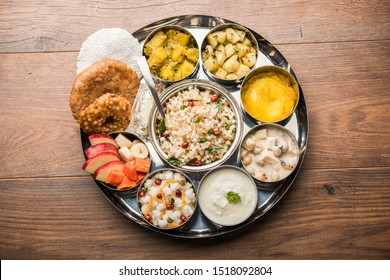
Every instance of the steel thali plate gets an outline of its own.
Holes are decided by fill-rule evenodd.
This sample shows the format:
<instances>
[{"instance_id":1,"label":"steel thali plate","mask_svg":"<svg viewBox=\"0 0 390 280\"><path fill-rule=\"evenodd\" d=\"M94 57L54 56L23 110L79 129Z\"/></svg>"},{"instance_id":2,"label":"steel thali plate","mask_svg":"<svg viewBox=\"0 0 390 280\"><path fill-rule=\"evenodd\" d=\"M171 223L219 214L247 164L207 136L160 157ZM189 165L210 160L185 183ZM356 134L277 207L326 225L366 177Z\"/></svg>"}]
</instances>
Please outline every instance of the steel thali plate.
<instances>
[{"instance_id":1,"label":"steel thali plate","mask_svg":"<svg viewBox=\"0 0 390 280\"><path fill-rule=\"evenodd\" d=\"M258 60L254 68L265 65L275 65L283 68L289 71L296 79L298 83L300 92L299 102L293 116L285 126L293 133L297 140L300 150L300 156L298 165L294 172L277 186L270 189L258 188L258 204L253 214L244 222L235 226L218 226L212 223L203 215L198 207L190 220L185 226L178 229L169 230L156 228L144 221L142 216L138 209L136 196L134 192L118 192L110 190L104 186L101 182L95 181L97 185L107 199L124 215L136 223L149 229L160 233L183 238L202 238L222 235L239 229L252 223L270 210L284 195L290 188L299 172L306 150L308 139L308 119L305 99L299 81L289 63L283 56L273 45L260 35L254 31L250 30L253 34L258 42L259 47ZM193 34L200 46L205 36L212 28L222 24L235 22L221 18L201 15L189 15L170 18L155 22L140 29L133 33L133 36L137 38L142 45L148 34L158 27L169 25L178 25L185 28ZM153 148L147 136L144 139L147 144L150 151L153 162L151 171L170 166L165 165ZM249 129L257 124L251 120L243 113L244 127L243 132L244 136ZM238 149L235 152L225 164L239 166ZM239 95L240 91L239 86L233 87L231 86L226 88L236 99L240 103ZM90 146L88 137L81 129L81 138L84 151ZM196 190L203 174L186 174L194 181ZM200 70L199 79L208 79L200 66ZM131 125L127 130L134 133L138 133L137 128ZM143 102L137 98L136 102ZM141 79L141 85L145 82Z\"/></svg>"}]
</instances>

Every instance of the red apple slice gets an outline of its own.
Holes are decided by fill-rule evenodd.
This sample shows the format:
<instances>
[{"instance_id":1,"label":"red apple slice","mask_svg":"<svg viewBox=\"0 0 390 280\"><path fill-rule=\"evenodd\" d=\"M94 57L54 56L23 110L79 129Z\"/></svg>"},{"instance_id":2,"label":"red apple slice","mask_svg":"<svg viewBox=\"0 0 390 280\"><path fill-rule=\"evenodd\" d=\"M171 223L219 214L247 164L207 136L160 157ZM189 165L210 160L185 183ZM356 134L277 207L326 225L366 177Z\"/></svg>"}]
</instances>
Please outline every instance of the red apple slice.
<instances>
[{"instance_id":1,"label":"red apple slice","mask_svg":"<svg viewBox=\"0 0 390 280\"><path fill-rule=\"evenodd\" d=\"M100 167L94 172L93 177L96 180L103 181L101 182L106 182L107 177L113 169L114 170L123 171L123 167L124 163L121 161L113 161L109 162Z\"/></svg>"},{"instance_id":2,"label":"red apple slice","mask_svg":"<svg viewBox=\"0 0 390 280\"><path fill-rule=\"evenodd\" d=\"M85 153L89 159L97 155L98 154L105 152L112 152L118 155L119 157L118 148L112 144L108 143L103 143L92 146L85 151Z\"/></svg>"},{"instance_id":3,"label":"red apple slice","mask_svg":"<svg viewBox=\"0 0 390 280\"><path fill-rule=\"evenodd\" d=\"M88 138L91 144L91 146L94 146L103 143L107 143L112 144L118 148L118 145L113 137L110 136L105 134L92 134L94 135L90 135Z\"/></svg>"},{"instance_id":4,"label":"red apple slice","mask_svg":"<svg viewBox=\"0 0 390 280\"><path fill-rule=\"evenodd\" d=\"M116 161L120 160L117 154L116 154L112 152L103 152L89 159L83 164L82 169L92 174L100 167L107 163L112 161Z\"/></svg>"}]
</instances>

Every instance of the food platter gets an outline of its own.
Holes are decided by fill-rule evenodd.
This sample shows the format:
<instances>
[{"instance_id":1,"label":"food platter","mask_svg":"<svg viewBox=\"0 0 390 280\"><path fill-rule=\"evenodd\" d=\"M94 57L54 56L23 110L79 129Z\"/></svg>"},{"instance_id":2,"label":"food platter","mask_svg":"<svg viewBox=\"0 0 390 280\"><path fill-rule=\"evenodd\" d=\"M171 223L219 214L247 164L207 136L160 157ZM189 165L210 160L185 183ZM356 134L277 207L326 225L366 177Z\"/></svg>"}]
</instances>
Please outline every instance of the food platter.
<instances>
[{"instance_id":1,"label":"food platter","mask_svg":"<svg viewBox=\"0 0 390 280\"><path fill-rule=\"evenodd\" d=\"M296 76L290 65L280 52L269 42L253 30L250 30L256 38L259 47L258 58L255 67L267 65L274 65L283 68L292 74L298 83L300 93L299 102L292 116L284 126L295 136L299 147L299 159L297 167L292 174L276 186L264 188L259 185L257 189L258 194L257 205L252 215L242 223L234 226L223 226L215 225L206 218L198 207L192 218L182 228L168 230L156 228L144 220L137 204L137 198L134 191L128 191L120 192L109 189L100 182L95 181L104 196L124 215L136 223L149 229L160 233L183 238L204 238L222 235L237 230L254 222L271 209L284 195L290 188L299 172L306 150L308 139L308 120L306 104L302 89ZM136 31L132 34L142 45L149 34L156 28L169 25L176 25L185 28L194 35L199 45L207 33L213 28L220 25L234 22L221 18L199 15L188 15L164 19L146 26ZM151 172L169 167L159 156L154 149L149 138L146 134L143 138L149 149L152 160ZM243 110L244 134L257 124ZM224 164L241 167L237 149ZM240 104L240 85L225 86ZM197 188L205 173L186 173L194 183ZM87 135L81 129L81 141L84 152L90 146ZM133 107L133 115L142 115L144 108L136 103ZM135 125L133 121L127 130L139 134L139 124ZM199 79L207 80L208 76L199 68ZM136 102L142 103L144 100L137 99Z\"/></svg>"}]
</instances>

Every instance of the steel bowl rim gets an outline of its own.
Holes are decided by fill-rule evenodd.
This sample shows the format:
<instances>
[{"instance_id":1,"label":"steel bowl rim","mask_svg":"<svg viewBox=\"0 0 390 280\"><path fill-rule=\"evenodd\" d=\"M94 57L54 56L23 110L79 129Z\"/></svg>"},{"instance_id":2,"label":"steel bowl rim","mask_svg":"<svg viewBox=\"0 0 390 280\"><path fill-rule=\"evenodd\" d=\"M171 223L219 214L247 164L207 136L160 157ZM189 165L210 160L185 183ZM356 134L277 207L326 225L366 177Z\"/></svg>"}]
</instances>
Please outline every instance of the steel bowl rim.
<instances>
[{"instance_id":1,"label":"steel bowl rim","mask_svg":"<svg viewBox=\"0 0 390 280\"><path fill-rule=\"evenodd\" d=\"M224 23L213 28L206 34L202 41L200 48L200 58L202 66L202 68L204 72L210 79L215 81L221 84L228 85L236 85L240 84L251 71L255 69L259 56L259 46L255 36L254 35L249 29L244 26L237 23ZM212 73L205 67L204 62L202 58L202 53L207 44L207 36L212 33L219 30L223 29L231 27L239 29L246 32L246 34L249 34L251 42L254 44L257 53L256 54L256 60L255 64L251 67L249 72L242 76L238 78L233 80L223 79L216 76Z\"/></svg>"},{"instance_id":2,"label":"steel bowl rim","mask_svg":"<svg viewBox=\"0 0 390 280\"><path fill-rule=\"evenodd\" d=\"M274 123L283 125L291 118L295 111L299 103L300 97L300 92L299 85L297 81L291 73L286 69L276 65L264 65L253 69L247 74L242 82L242 85L240 89L240 98L242 110L251 118L256 122L265 123ZM265 121L260 120L251 115L246 109L243 102L242 97L243 92L242 91L245 85L254 75L258 74L258 72L275 72L286 76L289 80L293 82L294 86L294 91L296 92L297 100L294 106L289 115L282 119L273 122Z\"/></svg>"},{"instance_id":3,"label":"steel bowl rim","mask_svg":"<svg viewBox=\"0 0 390 280\"><path fill-rule=\"evenodd\" d=\"M217 226L236 226L244 222L253 215L254 212L257 207L258 201L258 191L256 183L253 177L247 172L245 168L241 168L237 166L233 165L222 165L208 171L202 178L199 183L197 192L197 196L199 208L202 213L209 221ZM251 182L255 192L255 198L256 202L251 212L246 217L246 218L238 223L226 225L227 224L221 224L214 221L209 218L203 211L201 205L200 207L199 198L199 194L202 188L202 185L204 181L208 176L214 172L215 172L221 169L234 169L246 175L247 177Z\"/></svg>"},{"instance_id":4,"label":"steel bowl rim","mask_svg":"<svg viewBox=\"0 0 390 280\"><path fill-rule=\"evenodd\" d=\"M180 82L184 80L190 79L196 76L199 71L200 67L200 48L198 43L195 37L188 29L178 25L169 25L165 26L161 26L156 28L149 33L145 39L143 44L142 45L142 55L146 57L144 53L144 47L147 42L159 31L161 30L174 29L186 32L187 33L192 37L195 43L198 50L198 59L194 67L193 71L186 76L178 80L166 80L154 75L151 73L152 77L157 84L162 85L163 85L163 88L171 85L174 83Z\"/></svg>"},{"instance_id":5,"label":"steel bowl rim","mask_svg":"<svg viewBox=\"0 0 390 280\"><path fill-rule=\"evenodd\" d=\"M300 149L296 138L292 133L292 132L285 127L277 123L267 122L268 123L263 123L256 125L244 134L241 142L239 146L238 156L239 158L240 164L243 168L254 180L256 182L261 186L259 187L266 187L266 189L272 187L276 187L290 176L295 170L298 166L298 162L300 157ZM245 140L248 136L256 131L267 127L272 127L285 133L290 137L296 147L296 149L298 152L296 156L296 161L297 163L287 176L276 181L266 182L267 181L262 181L253 176L247 171L245 166L242 161L241 152L242 146Z\"/></svg>"},{"instance_id":6,"label":"steel bowl rim","mask_svg":"<svg viewBox=\"0 0 390 280\"><path fill-rule=\"evenodd\" d=\"M152 165L153 160L151 152L145 141L143 140L141 136L135 133L126 131L115 131L107 134L107 135L112 137L115 139L114 135L123 134L130 135L140 141L148 148L150 161L149 169L145 176L146 177L150 172ZM142 180L133 187L119 190L112 185L104 182L95 180L96 181L106 188L112 191L120 193L124 193L126 192L130 194L134 194L135 192L143 182L145 178L142 179ZM125 160L119 159L123 162Z\"/></svg>"},{"instance_id":7,"label":"steel bowl rim","mask_svg":"<svg viewBox=\"0 0 390 280\"><path fill-rule=\"evenodd\" d=\"M160 230L166 231L175 230L179 229L188 223L192 218L195 214L198 206L198 195L194 183L188 175L181 171L176 169L167 167L168 168L162 168L155 170L147 175L141 183L137 191L136 198L137 209L138 209L141 216L144 221L145 222L149 224L153 227ZM179 173L185 177L188 182L190 182L194 191L196 199L195 202L194 210L190 217L184 222L178 226L173 228L164 228L156 226L146 220L141 210L139 200L139 194L143 187L147 179L148 179L152 177L156 174L165 171L170 171Z\"/></svg>"},{"instance_id":8,"label":"steel bowl rim","mask_svg":"<svg viewBox=\"0 0 390 280\"><path fill-rule=\"evenodd\" d=\"M222 158L209 164L200 166L191 166L187 165L177 166L173 165L167 161L167 155L161 149L155 127L158 110L156 104L152 109L149 118L148 128L149 132L150 141L158 155L170 166L184 172L195 172L195 173L208 171L211 168L217 167L227 161L234 153L238 147L243 134L243 120L240 106L233 96L223 86L211 81L200 79L191 79L176 83L164 90L161 97L161 103L164 104L168 99L179 91L189 87L190 86L196 86L207 87L223 95L229 102L235 114L237 126L233 142L232 143Z\"/></svg>"}]
</instances>

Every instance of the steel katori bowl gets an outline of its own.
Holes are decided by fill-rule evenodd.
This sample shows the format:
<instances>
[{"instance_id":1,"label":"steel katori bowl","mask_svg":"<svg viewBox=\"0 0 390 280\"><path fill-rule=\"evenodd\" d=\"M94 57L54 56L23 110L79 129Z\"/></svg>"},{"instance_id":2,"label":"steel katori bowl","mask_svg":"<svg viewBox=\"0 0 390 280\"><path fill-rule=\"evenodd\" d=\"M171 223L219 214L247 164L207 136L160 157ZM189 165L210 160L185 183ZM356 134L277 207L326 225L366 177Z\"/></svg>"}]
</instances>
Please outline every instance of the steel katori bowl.
<instances>
[{"instance_id":1,"label":"steel katori bowl","mask_svg":"<svg viewBox=\"0 0 390 280\"><path fill-rule=\"evenodd\" d=\"M198 191L198 203L201 211L206 216L208 220L217 226L234 226L242 223L250 217L256 209L258 201L258 192L257 187L252 177L243 169L233 165L222 165L211 170L205 174L199 184Z\"/></svg>"},{"instance_id":2,"label":"steel katori bowl","mask_svg":"<svg viewBox=\"0 0 390 280\"><path fill-rule=\"evenodd\" d=\"M108 162L105 164L98 167L92 175L96 182L102 186L112 191L120 193L126 193L126 195L135 195L138 188L144 179L144 177L148 175L151 169L153 161L152 155L149 148L148 148L146 143L142 137L137 134L126 131L117 131L107 134L116 142L116 137L120 134L132 142L132 145L134 145L138 142L144 144L148 150L148 154L146 158L150 160L149 167L147 172L137 172L137 178L132 186L128 186L124 188L119 188L119 182L118 186L101 181L97 179L101 171L103 173L110 169L109 165L113 162ZM122 157L120 150L122 148L118 146L116 152L118 159L113 163L115 164L119 162L121 165L126 164L126 159ZM95 134L95 136L101 137L106 135L102 134ZM87 147L90 147L86 151L93 149L92 145ZM83 164L86 165L90 159ZM136 158L133 154L133 160Z\"/></svg>"},{"instance_id":3,"label":"steel katori bowl","mask_svg":"<svg viewBox=\"0 0 390 280\"><path fill-rule=\"evenodd\" d=\"M166 230L178 229L184 227L191 219L195 214L197 206L197 196L194 184L190 178L185 174L178 170L170 168L161 168L147 175L139 188L137 194L137 203L139 211L145 221L157 229Z\"/></svg>"},{"instance_id":4,"label":"steel katori bowl","mask_svg":"<svg viewBox=\"0 0 390 280\"><path fill-rule=\"evenodd\" d=\"M201 51L202 67L206 75L211 79L221 84L232 86L240 84L249 72L255 67L258 57L259 50L258 43L256 39L250 30L239 24L230 23L217 26L207 33L201 45ZM237 69L236 73L232 72L230 77L226 69L229 69L227 61L235 55L237 56L237 60L242 67L246 67L247 72L243 73L241 68L240 71L241 75ZM230 39L226 34L229 30L233 32L237 30L243 38ZM227 45L229 45L231 50L233 49L234 53L227 51ZM253 61L249 64L248 60ZM222 47L224 48L222 50L218 49ZM220 35L224 33L226 35ZM215 68L219 70L214 70Z\"/></svg>"},{"instance_id":5,"label":"steel katori bowl","mask_svg":"<svg viewBox=\"0 0 390 280\"><path fill-rule=\"evenodd\" d=\"M280 186L286 178L290 176L298 166L301 152L295 136L285 127L279 124L273 123L263 123L252 127L244 136L239 148L239 156L241 165L252 177L260 188L268 189Z\"/></svg>"},{"instance_id":6,"label":"steel katori bowl","mask_svg":"<svg viewBox=\"0 0 390 280\"><path fill-rule=\"evenodd\" d=\"M222 164L228 160L239 146L243 131L243 120L240 106L233 96L223 87L211 81L203 80L187 80L175 84L166 89L162 94L161 101L166 117L164 127L162 118L156 106L152 109L148 126L151 143L158 154L167 164L184 172L204 172ZM191 98L190 94L195 88L203 93L203 99L195 101ZM173 122L178 121L178 115L181 123L172 125Z\"/></svg>"},{"instance_id":7,"label":"steel katori bowl","mask_svg":"<svg viewBox=\"0 0 390 280\"><path fill-rule=\"evenodd\" d=\"M278 66L270 66L268 65L259 67L251 71L245 78L242 83L240 91L240 97L243 110L255 123L277 123L283 125L287 124L291 118L299 102L300 93L298 83L291 73L285 69Z\"/></svg>"},{"instance_id":8,"label":"steel katori bowl","mask_svg":"<svg viewBox=\"0 0 390 280\"><path fill-rule=\"evenodd\" d=\"M181 26L173 25L166 25L168 26L159 27L153 30L145 39L142 49L142 53L146 58L154 81L156 85L161 91L174 83L198 77L200 65L199 52L199 47L196 39L191 32ZM180 72L181 66L189 66L188 62L193 65L193 71L182 77L176 77L170 78L166 75L161 75L161 73L171 73L170 70L175 75ZM153 46L156 48L160 47L161 54L164 56L161 63L151 62L152 50L151 46L147 44L152 41ZM185 47L172 38L174 37L183 38L182 34L189 35L189 42ZM187 52L196 49L198 53L192 52L190 57ZM197 57L195 62L192 57ZM183 44L183 40L178 40Z\"/></svg>"}]
</instances>

